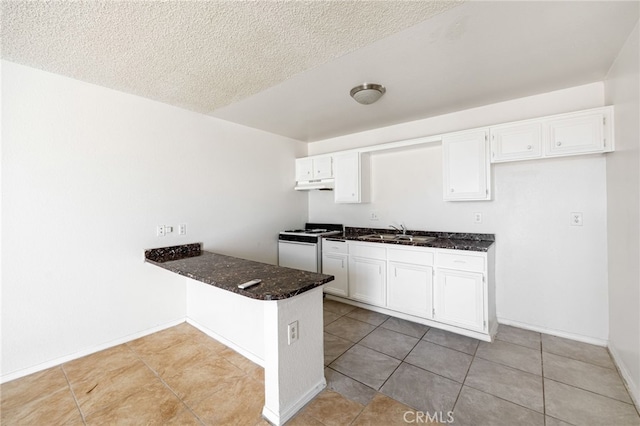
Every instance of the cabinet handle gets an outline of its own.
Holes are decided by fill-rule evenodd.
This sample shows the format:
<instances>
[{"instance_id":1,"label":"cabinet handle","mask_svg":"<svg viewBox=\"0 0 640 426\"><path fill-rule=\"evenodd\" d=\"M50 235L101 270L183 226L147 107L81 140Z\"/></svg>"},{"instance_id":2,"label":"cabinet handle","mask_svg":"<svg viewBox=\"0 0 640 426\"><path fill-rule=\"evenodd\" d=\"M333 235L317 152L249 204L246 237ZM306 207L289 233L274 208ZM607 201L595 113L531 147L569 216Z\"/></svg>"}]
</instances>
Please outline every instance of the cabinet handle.
<instances>
[{"instance_id":1,"label":"cabinet handle","mask_svg":"<svg viewBox=\"0 0 640 426\"><path fill-rule=\"evenodd\" d=\"M495 153L496 152L492 151L492 157L496 158L495 157Z\"/></svg>"},{"instance_id":2,"label":"cabinet handle","mask_svg":"<svg viewBox=\"0 0 640 426\"><path fill-rule=\"evenodd\" d=\"M453 193L454 192L454 188L451 188L450 191L451 192Z\"/></svg>"},{"instance_id":3,"label":"cabinet handle","mask_svg":"<svg viewBox=\"0 0 640 426\"><path fill-rule=\"evenodd\" d=\"M394 267L394 274L397 279L397 267Z\"/></svg>"},{"instance_id":4,"label":"cabinet handle","mask_svg":"<svg viewBox=\"0 0 640 426\"><path fill-rule=\"evenodd\" d=\"M461 260L455 260L452 262L457 263L461 263L463 264L468 262Z\"/></svg>"},{"instance_id":5,"label":"cabinet handle","mask_svg":"<svg viewBox=\"0 0 640 426\"><path fill-rule=\"evenodd\" d=\"M341 259L341 268L344 269L344 259Z\"/></svg>"},{"instance_id":6,"label":"cabinet handle","mask_svg":"<svg viewBox=\"0 0 640 426\"><path fill-rule=\"evenodd\" d=\"M527 147L528 150L531 150L532 148L531 144L530 146L529 144Z\"/></svg>"},{"instance_id":7,"label":"cabinet handle","mask_svg":"<svg viewBox=\"0 0 640 426\"><path fill-rule=\"evenodd\" d=\"M557 141L556 144L557 146L561 146L562 144L562 142L561 141Z\"/></svg>"},{"instance_id":8,"label":"cabinet handle","mask_svg":"<svg viewBox=\"0 0 640 426\"><path fill-rule=\"evenodd\" d=\"M379 266L379 275L383 274L382 273L381 266Z\"/></svg>"}]
</instances>

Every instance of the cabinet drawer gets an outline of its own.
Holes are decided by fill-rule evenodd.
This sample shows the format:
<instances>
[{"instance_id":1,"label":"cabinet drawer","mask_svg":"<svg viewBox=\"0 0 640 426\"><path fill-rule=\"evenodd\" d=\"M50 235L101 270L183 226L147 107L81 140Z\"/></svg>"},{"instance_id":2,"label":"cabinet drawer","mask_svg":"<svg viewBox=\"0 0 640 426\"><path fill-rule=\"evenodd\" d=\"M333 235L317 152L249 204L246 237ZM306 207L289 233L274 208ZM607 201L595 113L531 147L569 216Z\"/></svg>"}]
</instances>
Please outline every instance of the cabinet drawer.
<instances>
[{"instance_id":1,"label":"cabinet drawer","mask_svg":"<svg viewBox=\"0 0 640 426\"><path fill-rule=\"evenodd\" d=\"M348 248L350 256L354 256L373 259L386 260L386 248L379 244L374 244L368 245L357 243L349 243Z\"/></svg>"},{"instance_id":2,"label":"cabinet drawer","mask_svg":"<svg viewBox=\"0 0 640 426\"><path fill-rule=\"evenodd\" d=\"M335 253L348 254L348 247L346 241L339 241L328 238L323 238L322 243L322 253Z\"/></svg>"},{"instance_id":3,"label":"cabinet drawer","mask_svg":"<svg viewBox=\"0 0 640 426\"><path fill-rule=\"evenodd\" d=\"M458 252L444 251L438 251L436 257L436 263L438 267L447 268L458 270L472 271L485 272L485 255L465 254L467 253L462 254Z\"/></svg>"},{"instance_id":4,"label":"cabinet drawer","mask_svg":"<svg viewBox=\"0 0 640 426\"><path fill-rule=\"evenodd\" d=\"M388 249L387 252L387 259L390 261L397 262L420 265L428 266L432 266L434 261L434 253L430 251L424 250L410 250Z\"/></svg>"}]
</instances>

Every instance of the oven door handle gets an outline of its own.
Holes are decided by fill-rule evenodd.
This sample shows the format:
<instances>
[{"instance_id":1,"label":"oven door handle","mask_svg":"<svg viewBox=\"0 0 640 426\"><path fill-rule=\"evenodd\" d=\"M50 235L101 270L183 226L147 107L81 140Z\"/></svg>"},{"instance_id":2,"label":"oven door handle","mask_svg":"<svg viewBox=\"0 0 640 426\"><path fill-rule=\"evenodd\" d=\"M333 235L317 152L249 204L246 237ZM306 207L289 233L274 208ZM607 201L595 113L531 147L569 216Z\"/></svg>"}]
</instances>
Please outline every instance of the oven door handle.
<instances>
[{"instance_id":1,"label":"oven door handle","mask_svg":"<svg viewBox=\"0 0 640 426\"><path fill-rule=\"evenodd\" d=\"M286 244L295 244L300 245L315 246L318 244L316 243L310 243L293 241L281 240L279 240L279 243Z\"/></svg>"}]
</instances>

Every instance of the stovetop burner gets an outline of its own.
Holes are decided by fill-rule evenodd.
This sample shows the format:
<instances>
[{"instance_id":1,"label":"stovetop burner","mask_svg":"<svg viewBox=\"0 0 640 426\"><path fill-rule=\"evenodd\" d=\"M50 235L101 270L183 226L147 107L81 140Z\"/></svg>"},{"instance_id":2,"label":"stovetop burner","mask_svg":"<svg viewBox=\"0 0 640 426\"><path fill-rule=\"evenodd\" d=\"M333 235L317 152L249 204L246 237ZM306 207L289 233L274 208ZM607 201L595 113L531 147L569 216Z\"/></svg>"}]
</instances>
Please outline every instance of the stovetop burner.
<instances>
[{"instance_id":1,"label":"stovetop burner","mask_svg":"<svg viewBox=\"0 0 640 426\"><path fill-rule=\"evenodd\" d=\"M308 234L315 235L320 234L331 233L335 233L336 231L343 232L343 225L331 224L317 224L307 223L305 229L295 229L282 231L285 233Z\"/></svg>"}]
</instances>

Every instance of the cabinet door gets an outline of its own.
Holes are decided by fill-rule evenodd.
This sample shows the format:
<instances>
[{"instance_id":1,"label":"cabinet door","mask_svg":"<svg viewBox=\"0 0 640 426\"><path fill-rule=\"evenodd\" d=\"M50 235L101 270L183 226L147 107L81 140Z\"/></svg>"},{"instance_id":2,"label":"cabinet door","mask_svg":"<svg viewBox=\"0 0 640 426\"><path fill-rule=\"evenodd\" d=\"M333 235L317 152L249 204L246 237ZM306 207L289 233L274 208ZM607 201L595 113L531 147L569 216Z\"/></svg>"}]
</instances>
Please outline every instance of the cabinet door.
<instances>
[{"instance_id":1,"label":"cabinet door","mask_svg":"<svg viewBox=\"0 0 640 426\"><path fill-rule=\"evenodd\" d=\"M369 155L356 152L352 152L334 156L334 174L335 178L334 199L335 203L364 203L369 202Z\"/></svg>"},{"instance_id":2,"label":"cabinet door","mask_svg":"<svg viewBox=\"0 0 640 426\"><path fill-rule=\"evenodd\" d=\"M443 137L443 166L444 200L452 201L461 200L490 200L489 183L489 163L487 147L487 134L485 130L461 133Z\"/></svg>"},{"instance_id":3,"label":"cabinet door","mask_svg":"<svg viewBox=\"0 0 640 426\"><path fill-rule=\"evenodd\" d=\"M321 157L313 159L313 179L324 179L333 177L332 158L330 155L325 157Z\"/></svg>"},{"instance_id":4,"label":"cabinet door","mask_svg":"<svg viewBox=\"0 0 640 426\"><path fill-rule=\"evenodd\" d=\"M349 297L353 299L379 306L385 306L385 288L386 262L382 260L354 257L350 257L348 274L349 280Z\"/></svg>"},{"instance_id":5,"label":"cabinet door","mask_svg":"<svg viewBox=\"0 0 640 426\"><path fill-rule=\"evenodd\" d=\"M589 113L573 117L547 121L547 133L548 141L546 155L551 156L572 155L572 154L592 152L602 152L604 149L604 138L603 134L604 122L604 113Z\"/></svg>"},{"instance_id":6,"label":"cabinet door","mask_svg":"<svg viewBox=\"0 0 640 426\"><path fill-rule=\"evenodd\" d=\"M323 253L322 262L322 274L334 275L335 279L324 286L324 292L345 297L349 297L348 288L348 256L343 254L327 253Z\"/></svg>"},{"instance_id":7,"label":"cabinet door","mask_svg":"<svg viewBox=\"0 0 640 426\"><path fill-rule=\"evenodd\" d=\"M542 157L542 125L539 121L538 123L530 123L500 126L490 128L491 138L491 162L498 162L524 160Z\"/></svg>"},{"instance_id":8,"label":"cabinet door","mask_svg":"<svg viewBox=\"0 0 640 426\"><path fill-rule=\"evenodd\" d=\"M295 164L296 168L296 181L307 181L313 179L313 159L305 158L297 159L296 160Z\"/></svg>"},{"instance_id":9,"label":"cabinet door","mask_svg":"<svg viewBox=\"0 0 640 426\"><path fill-rule=\"evenodd\" d=\"M435 309L434 320L472 330L485 331L484 314L484 295L483 274L479 273L450 270L438 268L434 292L435 302Z\"/></svg>"},{"instance_id":10,"label":"cabinet door","mask_svg":"<svg viewBox=\"0 0 640 426\"><path fill-rule=\"evenodd\" d=\"M431 319L433 306L432 300L433 282L432 284L433 271L432 267L389 262L389 267L387 285L387 307L391 309L425 318Z\"/></svg>"}]
</instances>

